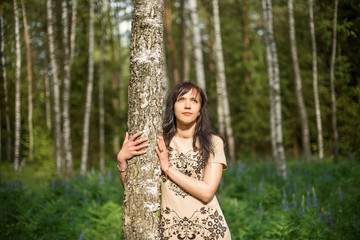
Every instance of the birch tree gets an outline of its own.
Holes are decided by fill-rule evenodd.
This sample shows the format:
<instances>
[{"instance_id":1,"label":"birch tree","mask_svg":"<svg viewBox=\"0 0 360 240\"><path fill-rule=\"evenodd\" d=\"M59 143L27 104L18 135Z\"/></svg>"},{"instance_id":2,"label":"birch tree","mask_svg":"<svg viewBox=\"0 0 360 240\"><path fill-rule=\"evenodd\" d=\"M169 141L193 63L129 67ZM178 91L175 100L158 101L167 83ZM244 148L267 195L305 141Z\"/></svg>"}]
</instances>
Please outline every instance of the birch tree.
<instances>
[{"instance_id":1,"label":"birch tree","mask_svg":"<svg viewBox=\"0 0 360 240\"><path fill-rule=\"evenodd\" d=\"M67 0L62 0L62 14L63 36L64 60L64 74L62 103L63 103L62 115L63 119L62 123L63 123L64 156L66 173L71 176L72 172L72 148L71 137L70 116L69 112L70 92L71 84L70 80L71 76L70 59L70 53L69 44L68 37L69 39L68 28L68 13Z\"/></svg>"},{"instance_id":2,"label":"birch tree","mask_svg":"<svg viewBox=\"0 0 360 240\"><path fill-rule=\"evenodd\" d=\"M185 0L180 0L180 22L181 20L180 27L180 34L181 54L181 64L180 77L182 81L188 81L189 77L189 64L188 43L188 30L186 22L186 19L185 14L186 16Z\"/></svg>"},{"instance_id":3,"label":"birch tree","mask_svg":"<svg viewBox=\"0 0 360 240\"><path fill-rule=\"evenodd\" d=\"M337 25L338 0L335 0L334 9L333 27L332 48L331 58L330 65L330 80L331 96L332 128L333 133L334 155L334 162L337 163L338 161L338 150L339 140L337 125L337 119L336 114L337 110L336 105L336 99L334 78L335 61L336 53L337 31L336 29Z\"/></svg>"},{"instance_id":4,"label":"birch tree","mask_svg":"<svg viewBox=\"0 0 360 240\"><path fill-rule=\"evenodd\" d=\"M17 0L13 0L14 6L15 29L15 40L16 62L16 66L15 79L16 83L15 90L15 136L14 157L14 171L18 171L19 169L20 142L21 132L21 76L21 53L20 44L19 21L17 1Z\"/></svg>"},{"instance_id":5,"label":"birch tree","mask_svg":"<svg viewBox=\"0 0 360 240\"><path fill-rule=\"evenodd\" d=\"M313 87L315 104L316 122L317 129L318 133L318 148L319 158L322 159L324 154L323 145L322 125L321 118L320 103L318 89L317 68L317 50L315 32L314 22L313 5L314 5L313 0L309 0L309 9L310 27L312 46L312 52L313 74Z\"/></svg>"},{"instance_id":6,"label":"birch tree","mask_svg":"<svg viewBox=\"0 0 360 240\"><path fill-rule=\"evenodd\" d=\"M7 79L5 55L5 51L4 32L4 23L3 25L4 20L1 14L0 16L0 20L1 24L0 29L1 27L1 56L2 70L3 78L4 98L5 105L3 108L5 111L6 134L7 140L6 147L7 145L7 162L10 163L11 161L12 144L11 131L10 119L9 106L9 97L7 83Z\"/></svg>"},{"instance_id":7,"label":"birch tree","mask_svg":"<svg viewBox=\"0 0 360 240\"><path fill-rule=\"evenodd\" d=\"M189 0L189 9L191 17L192 25L192 32L193 46L195 67L196 75L197 85L203 89L204 93L206 93L206 88L205 77L203 59L202 51L201 36L199 25L198 15L197 10L197 4L196 0Z\"/></svg>"},{"instance_id":8,"label":"birch tree","mask_svg":"<svg viewBox=\"0 0 360 240\"><path fill-rule=\"evenodd\" d=\"M130 71L128 121L129 134L132 135L137 132L142 131L142 137L147 137L149 146L146 154L132 158L128 162L125 180L125 190L123 211L123 239L158 239L158 222L159 218L158 213L160 207L159 196L159 177L161 172L157 155L155 151L156 141L157 137L162 135L162 85L163 49L163 8L164 4L163 0L153 0L145 1L135 0L132 18L132 25L130 49Z\"/></svg>"},{"instance_id":9,"label":"birch tree","mask_svg":"<svg viewBox=\"0 0 360 240\"><path fill-rule=\"evenodd\" d=\"M49 47L49 54L51 66L52 75L53 83L53 91L54 105L53 110L54 108L55 122L54 126L55 128L55 146L56 164L56 168L59 173L61 170L62 157L61 152L61 141L62 137L61 130L61 120L60 97L60 86L58 76L58 70L56 61L54 39L53 21L54 21L53 17L52 4L52 0L47 0L47 27Z\"/></svg>"},{"instance_id":10,"label":"birch tree","mask_svg":"<svg viewBox=\"0 0 360 240\"><path fill-rule=\"evenodd\" d=\"M224 61L223 56L222 46L220 24L219 15L218 0L213 0L213 16L215 39L215 47L216 69L217 75L216 73L216 78L218 106L218 110L223 109L218 115L223 114L225 122L226 130L227 142L231 163L234 164L235 162L234 139L233 132L231 124L230 111L229 102L228 98L227 91Z\"/></svg>"},{"instance_id":11,"label":"birch tree","mask_svg":"<svg viewBox=\"0 0 360 240\"><path fill-rule=\"evenodd\" d=\"M21 0L22 10L23 21L24 33L24 38L26 53L26 68L27 72L28 88L28 115L29 137L29 160L33 159L34 144L33 135L33 112L32 81L32 72L31 53L31 49L29 44L30 40L27 29L28 28L26 14L25 5L23 0Z\"/></svg>"},{"instance_id":12,"label":"birch tree","mask_svg":"<svg viewBox=\"0 0 360 240\"><path fill-rule=\"evenodd\" d=\"M104 157L105 153L104 120L105 111L104 110L104 34L101 34L100 39L100 53L99 74L99 134L100 156L100 170L103 174L105 171L105 161ZM101 32L105 34L105 27L103 15L104 8L103 4L103 0L102 2L101 11L102 18L101 16Z\"/></svg>"},{"instance_id":13,"label":"birch tree","mask_svg":"<svg viewBox=\"0 0 360 240\"><path fill-rule=\"evenodd\" d=\"M81 161L80 174L85 175L87 169L88 151L89 138L90 118L92 98L94 71L93 55L94 45L94 0L90 0L89 21L89 48L88 52L89 56L88 69L88 80L86 96L85 110L83 130L83 135L82 152Z\"/></svg>"},{"instance_id":14,"label":"birch tree","mask_svg":"<svg viewBox=\"0 0 360 240\"><path fill-rule=\"evenodd\" d=\"M305 160L310 161L311 156L308 120L306 109L303 97L302 90L302 82L300 73L300 69L299 65L296 41L295 24L293 10L293 0L288 0L289 27L290 39L291 54L293 63L295 82L295 90L299 111L301 123L302 141L303 153Z\"/></svg>"},{"instance_id":15,"label":"birch tree","mask_svg":"<svg viewBox=\"0 0 360 240\"><path fill-rule=\"evenodd\" d=\"M284 149L283 142L282 124L281 109L281 100L280 79L278 57L277 53L277 49L274 37L273 26L272 5L271 0L262 0L262 4L264 23L264 33L266 49L266 56L269 79L270 112L270 121L271 139L273 156L275 163L277 175L285 179L287 174L286 173L286 166Z\"/></svg>"},{"instance_id":16,"label":"birch tree","mask_svg":"<svg viewBox=\"0 0 360 240\"><path fill-rule=\"evenodd\" d=\"M47 129L50 130L51 130L52 126L51 115L51 99L50 86L49 75L48 62L48 58L49 57L45 56L44 67L44 84L45 98L46 116Z\"/></svg>"}]
</instances>

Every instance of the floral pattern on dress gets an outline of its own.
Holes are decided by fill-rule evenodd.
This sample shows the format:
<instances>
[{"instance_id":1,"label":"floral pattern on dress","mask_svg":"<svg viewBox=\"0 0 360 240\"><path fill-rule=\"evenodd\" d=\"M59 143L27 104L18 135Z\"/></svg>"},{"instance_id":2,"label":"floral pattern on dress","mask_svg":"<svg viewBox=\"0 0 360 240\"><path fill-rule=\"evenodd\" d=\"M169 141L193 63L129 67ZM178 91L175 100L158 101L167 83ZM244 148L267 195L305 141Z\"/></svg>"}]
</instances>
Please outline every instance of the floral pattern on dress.
<instances>
[{"instance_id":1,"label":"floral pattern on dress","mask_svg":"<svg viewBox=\"0 0 360 240\"><path fill-rule=\"evenodd\" d=\"M200 151L196 148L192 149L185 153L180 153L175 149L169 146L168 151L169 161L171 165L184 174L190 177L196 178L198 180L203 180L203 170L204 166L201 160L201 156ZM165 184L165 182L169 181L168 188L174 192L176 196L180 196L184 198L189 195L189 194L179 187L179 186L169 179L167 179L163 173L162 175L162 180Z\"/></svg>"},{"instance_id":2,"label":"floral pattern on dress","mask_svg":"<svg viewBox=\"0 0 360 240\"><path fill-rule=\"evenodd\" d=\"M223 239L227 230L227 229L224 217L215 209L203 207L194 212L192 216L188 218L188 217L181 218L176 212L167 207L162 210L159 229L159 235L161 240L177 239L188 240L197 238L198 240L200 236L200 238L205 240L216 239Z\"/></svg>"}]
</instances>

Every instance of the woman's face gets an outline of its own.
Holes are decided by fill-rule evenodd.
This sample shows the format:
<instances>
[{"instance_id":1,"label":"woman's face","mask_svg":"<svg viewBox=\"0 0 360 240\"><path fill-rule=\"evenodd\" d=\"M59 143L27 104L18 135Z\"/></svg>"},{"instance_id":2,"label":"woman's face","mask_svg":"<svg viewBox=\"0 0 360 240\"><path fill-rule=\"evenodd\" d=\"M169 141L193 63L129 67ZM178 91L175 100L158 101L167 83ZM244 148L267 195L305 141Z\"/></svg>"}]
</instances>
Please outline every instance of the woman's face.
<instances>
[{"instance_id":1,"label":"woman's face","mask_svg":"<svg viewBox=\"0 0 360 240\"><path fill-rule=\"evenodd\" d=\"M197 118L200 114L201 107L201 103L200 94L198 94L196 90L192 89L191 88L188 92L181 96L178 96L174 106L174 110L177 123L178 124L184 125L186 126L191 125L195 123Z\"/></svg>"}]
</instances>

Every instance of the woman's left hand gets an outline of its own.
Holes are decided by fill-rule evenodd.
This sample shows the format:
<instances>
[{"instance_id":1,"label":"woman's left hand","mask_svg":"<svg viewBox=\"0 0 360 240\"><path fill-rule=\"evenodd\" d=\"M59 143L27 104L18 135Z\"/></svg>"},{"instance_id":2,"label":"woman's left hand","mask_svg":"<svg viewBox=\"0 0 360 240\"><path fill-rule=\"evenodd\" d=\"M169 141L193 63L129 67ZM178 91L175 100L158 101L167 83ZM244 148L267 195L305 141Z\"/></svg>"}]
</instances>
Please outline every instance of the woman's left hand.
<instances>
[{"instance_id":1,"label":"woman's left hand","mask_svg":"<svg viewBox=\"0 0 360 240\"><path fill-rule=\"evenodd\" d=\"M169 160L168 157L167 149L163 137L158 137L157 142L158 147L155 146L155 149L159 158L160 162L160 166L163 171L167 171L170 166Z\"/></svg>"}]
</instances>

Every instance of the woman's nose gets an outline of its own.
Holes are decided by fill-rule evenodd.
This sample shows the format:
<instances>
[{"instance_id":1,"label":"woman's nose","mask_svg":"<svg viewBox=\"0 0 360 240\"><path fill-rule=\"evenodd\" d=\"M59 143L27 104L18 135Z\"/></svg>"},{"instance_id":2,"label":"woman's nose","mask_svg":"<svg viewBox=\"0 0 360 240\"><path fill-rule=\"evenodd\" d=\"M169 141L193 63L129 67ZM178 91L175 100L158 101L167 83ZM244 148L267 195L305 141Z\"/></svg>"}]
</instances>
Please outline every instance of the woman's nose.
<instances>
[{"instance_id":1,"label":"woman's nose","mask_svg":"<svg viewBox=\"0 0 360 240\"><path fill-rule=\"evenodd\" d=\"M185 106L184 107L188 109L189 107L190 109L191 104L189 103L191 102L186 100L185 102Z\"/></svg>"}]
</instances>

